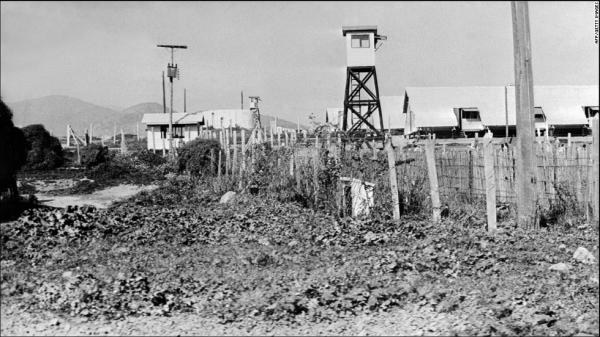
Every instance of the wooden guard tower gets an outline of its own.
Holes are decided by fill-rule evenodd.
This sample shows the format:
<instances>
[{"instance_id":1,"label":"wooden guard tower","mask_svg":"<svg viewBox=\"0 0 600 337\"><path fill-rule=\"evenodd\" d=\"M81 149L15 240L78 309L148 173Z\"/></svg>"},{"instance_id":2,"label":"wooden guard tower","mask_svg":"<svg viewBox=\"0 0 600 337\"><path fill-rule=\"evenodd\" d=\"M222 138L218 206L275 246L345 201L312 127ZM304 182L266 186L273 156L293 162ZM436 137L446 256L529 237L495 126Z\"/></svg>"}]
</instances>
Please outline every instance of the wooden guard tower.
<instances>
[{"instance_id":1,"label":"wooden guard tower","mask_svg":"<svg viewBox=\"0 0 600 337\"><path fill-rule=\"evenodd\" d=\"M377 26L344 26L341 31L346 38L347 62L347 72L344 99L344 105L342 129L351 134L356 133L360 130L367 128L382 136L384 130L375 63L375 53L379 41L387 40L386 36L377 35ZM349 127L348 122L349 117L351 122ZM378 117L376 121L374 117Z\"/></svg>"}]
</instances>

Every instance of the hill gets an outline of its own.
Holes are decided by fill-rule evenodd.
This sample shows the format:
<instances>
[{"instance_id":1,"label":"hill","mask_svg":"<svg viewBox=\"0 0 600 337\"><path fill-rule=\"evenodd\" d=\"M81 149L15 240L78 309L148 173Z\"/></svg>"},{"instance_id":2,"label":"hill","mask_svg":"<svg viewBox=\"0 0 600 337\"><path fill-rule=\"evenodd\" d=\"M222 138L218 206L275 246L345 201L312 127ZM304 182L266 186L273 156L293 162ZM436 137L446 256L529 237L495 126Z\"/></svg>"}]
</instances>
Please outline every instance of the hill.
<instances>
[{"instance_id":1,"label":"hill","mask_svg":"<svg viewBox=\"0 0 600 337\"><path fill-rule=\"evenodd\" d=\"M7 104L13 111L15 125L22 127L32 124L42 124L55 136L64 136L66 132L66 125L70 124L77 134L83 134L90 126L90 122L93 126L93 135L98 136L102 135L111 136L116 125L118 133L122 127L125 133L136 134L136 123L140 122L143 113L154 112L162 112L162 105L155 103L141 103L120 111L97 105L72 97L59 95L54 95L35 99L31 99ZM140 133L145 127L140 123Z\"/></svg>"}]
</instances>

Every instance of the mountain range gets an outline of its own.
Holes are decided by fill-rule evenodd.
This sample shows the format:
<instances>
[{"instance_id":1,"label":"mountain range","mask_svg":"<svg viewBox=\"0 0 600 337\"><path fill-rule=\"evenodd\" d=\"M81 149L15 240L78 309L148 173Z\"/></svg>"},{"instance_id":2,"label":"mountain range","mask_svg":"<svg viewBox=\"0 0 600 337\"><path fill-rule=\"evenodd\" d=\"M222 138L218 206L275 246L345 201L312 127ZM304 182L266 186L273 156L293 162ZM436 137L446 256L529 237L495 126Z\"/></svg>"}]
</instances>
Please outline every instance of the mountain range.
<instances>
[{"instance_id":1,"label":"mountain range","mask_svg":"<svg viewBox=\"0 0 600 337\"><path fill-rule=\"evenodd\" d=\"M76 134L81 136L92 126L94 136L112 136L116 127L118 135L123 128L124 133L136 134L136 125L139 125L140 136L144 136L145 125L140 122L144 113L163 113L163 108L162 104L150 102L137 104L121 110L115 107L99 106L73 97L58 95L53 95L40 98L24 100L12 103L4 102L13 110L13 121L17 127L22 127L33 124L42 124L49 132L58 137L65 136L67 125L71 125ZM286 127L295 128L297 124L278 118L278 125ZM267 125L274 117L262 115L263 124Z\"/></svg>"},{"instance_id":2,"label":"mountain range","mask_svg":"<svg viewBox=\"0 0 600 337\"><path fill-rule=\"evenodd\" d=\"M89 103L73 97L56 95L39 98L26 100L12 103L6 102L13 112L13 121L16 126L22 127L33 124L43 124L48 131L59 137L65 135L67 124L71 126L77 134L82 135L92 124L93 136L112 136L116 126L118 134L122 128L125 133L136 134L136 123L139 123L140 132L143 136L144 125L140 123L143 113L163 113L162 105L157 103L141 103L119 111L114 109Z\"/></svg>"}]
</instances>

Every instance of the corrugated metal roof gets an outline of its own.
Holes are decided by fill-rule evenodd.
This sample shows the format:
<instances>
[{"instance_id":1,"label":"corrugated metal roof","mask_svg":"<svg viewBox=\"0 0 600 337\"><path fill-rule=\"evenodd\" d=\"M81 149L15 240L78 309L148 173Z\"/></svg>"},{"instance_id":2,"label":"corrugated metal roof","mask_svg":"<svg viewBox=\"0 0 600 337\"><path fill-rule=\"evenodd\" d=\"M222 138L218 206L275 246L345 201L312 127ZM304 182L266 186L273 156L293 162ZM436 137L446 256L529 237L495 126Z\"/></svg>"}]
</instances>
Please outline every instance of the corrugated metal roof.
<instances>
[{"instance_id":1,"label":"corrugated metal roof","mask_svg":"<svg viewBox=\"0 0 600 337\"><path fill-rule=\"evenodd\" d=\"M404 96L381 96L380 99L381 106L384 125L384 129L404 129L406 116L403 111ZM378 117L375 119L378 120Z\"/></svg>"},{"instance_id":2,"label":"corrugated metal roof","mask_svg":"<svg viewBox=\"0 0 600 337\"><path fill-rule=\"evenodd\" d=\"M546 117L546 121L548 125L576 125L587 124L587 120L583 108L585 106L599 106L599 101L598 86L534 86L534 106L541 106ZM514 87L508 87L509 92L508 99L509 114L515 115L515 100Z\"/></svg>"},{"instance_id":3,"label":"corrugated metal roof","mask_svg":"<svg viewBox=\"0 0 600 337\"><path fill-rule=\"evenodd\" d=\"M168 125L169 123L170 115L167 113L148 113L143 115L142 122L147 125ZM173 124L181 125L188 124L196 124L202 121L202 116L194 113L173 113Z\"/></svg>"},{"instance_id":4,"label":"corrugated metal roof","mask_svg":"<svg viewBox=\"0 0 600 337\"><path fill-rule=\"evenodd\" d=\"M173 125L196 124L202 122L203 118L206 126L210 127L221 128L221 118L223 118L222 126L226 128L230 127L230 122L232 127L239 127L247 129L253 128L253 122L252 111L245 109L221 109L217 110L207 110L190 113L173 113ZM169 125L169 114L159 113L143 114L142 123L149 125ZM277 126L289 129L296 129L298 124L277 117L277 122ZM271 116L261 114L261 122L263 127L268 126L270 122L275 120L276 118ZM306 126L300 125L300 129L306 129Z\"/></svg>"},{"instance_id":5,"label":"corrugated metal roof","mask_svg":"<svg viewBox=\"0 0 600 337\"><path fill-rule=\"evenodd\" d=\"M403 106L404 96L381 96L380 99L383 119L384 129L404 129L406 116L403 113ZM341 127L338 123L338 113L339 115L339 122L343 121L343 108L326 108L326 116L331 124ZM376 111L369 120L377 129L380 126L378 113ZM367 127L364 123L361 127L365 128Z\"/></svg>"},{"instance_id":6,"label":"corrugated metal roof","mask_svg":"<svg viewBox=\"0 0 600 337\"><path fill-rule=\"evenodd\" d=\"M480 112L482 123L487 126L506 125L506 106L508 111L508 125L515 125L516 121L515 106L515 90L514 86L508 86L506 98L508 105L505 104L505 86L493 86L491 87L407 87L405 95L408 96L408 105L413 114L411 130L420 127L446 127L459 125L454 110L456 108L477 107ZM598 86L534 86L534 106L541 106L545 113L549 125L587 124L582 106L598 106Z\"/></svg>"}]
</instances>

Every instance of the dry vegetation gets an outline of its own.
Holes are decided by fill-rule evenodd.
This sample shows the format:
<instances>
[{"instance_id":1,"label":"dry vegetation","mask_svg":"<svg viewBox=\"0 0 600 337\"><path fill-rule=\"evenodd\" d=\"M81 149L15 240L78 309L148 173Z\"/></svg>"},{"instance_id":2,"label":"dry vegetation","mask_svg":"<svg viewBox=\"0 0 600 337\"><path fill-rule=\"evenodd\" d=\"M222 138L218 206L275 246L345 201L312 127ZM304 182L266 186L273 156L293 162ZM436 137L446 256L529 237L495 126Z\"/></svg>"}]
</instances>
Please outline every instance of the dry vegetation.
<instances>
[{"instance_id":1,"label":"dry vegetation","mask_svg":"<svg viewBox=\"0 0 600 337\"><path fill-rule=\"evenodd\" d=\"M159 167L135 162L136 154L114 159L113 164L132 161L131 168L152 170L152 177L162 177L159 190L144 193L104 210L85 207L50 210L29 209L16 220L1 225L2 301L27 311L48 310L63 315L117 321L133 316L173 316L191 314L206 318L217 318L222 324L283 324L299 328L311 324L327 324L385 312L392 316L405 308L455 317L436 328L424 319L417 324L429 334L489 335L598 335L598 231L591 226L554 227L537 231L515 229L509 217L500 222L500 232L488 234L478 204L452 203L450 215L439 224L430 223L425 181L414 179L401 196L406 208L401 221L391 220L387 172L384 155L373 159L371 153L347 150L343 155L325 152L297 161L295 177L289 176L290 149L272 149L266 144L254 148L254 171L215 178L214 163L206 160L205 175L164 175L177 169L187 170L185 163L164 163ZM374 213L370 218L353 219L339 215L337 178L349 175L377 183ZM591 250L597 261L589 265L573 260L573 251L581 246ZM241 179L243 191L231 203L221 204L218 199L228 190L238 190ZM548 270L551 265L562 262L570 265L567 271ZM258 195L248 194L250 185L258 187ZM209 151L203 151L204 160L210 158Z\"/></svg>"}]
</instances>

